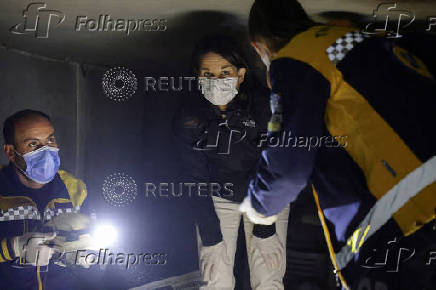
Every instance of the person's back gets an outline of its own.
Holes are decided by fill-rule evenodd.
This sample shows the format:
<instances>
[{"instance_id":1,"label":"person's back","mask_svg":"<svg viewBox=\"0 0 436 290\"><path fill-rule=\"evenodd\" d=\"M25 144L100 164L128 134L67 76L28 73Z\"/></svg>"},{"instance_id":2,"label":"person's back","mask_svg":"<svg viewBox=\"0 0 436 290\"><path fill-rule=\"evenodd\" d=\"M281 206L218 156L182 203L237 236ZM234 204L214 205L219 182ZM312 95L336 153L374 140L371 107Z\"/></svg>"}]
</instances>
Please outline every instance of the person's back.
<instances>
[{"instance_id":1,"label":"person's back","mask_svg":"<svg viewBox=\"0 0 436 290\"><path fill-rule=\"evenodd\" d=\"M344 269L344 275L361 276L365 269L360 266L371 256L371 249L387 247L387 243L399 236L412 234L434 218L434 191L431 187L421 190L433 182L433 178L414 178L412 172L418 175L421 170L430 170L435 150L434 138L430 135L432 125L436 123L436 116L432 112L436 87L433 77L422 62L394 41L384 38L372 38L364 40L364 36L358 32L348 32L338 38L335 34L330 40L332 44L324 51L336 68L331 67L326 58L308 55L308 64L317 69L329 83L328 91L319 91L305 97L313 98L320 104L307 110L324 111L324 137L336 136L337 141L344 139L341 149L320 144L312 177L315 188L319 193L319 202L326 218L334 224L336 257L339 268ZM404 290L401 279L391 277L377 277L378 281L385 281L389 286ZM345 28L325 27L313 27L314 40L317 32L322 31L324 35L319 37L329 37L329 29L334 33ZM355 267L347 267L364 242L367 250L362 249L359 260ZM271 80L275 81L275 74L286 74L288 72L272 69ZM287 59L280 59L280 52L274 68L280 67ZM316 40L305 44L324 50ZM423 251L426 246L422 243L414 244L417 251ZM283 129L293 130L294 125L283 123ZM293 39L295 45L302 35L311 32L304 32ZM420 236L431 234L427 226ZM282 65L291 71L293 66ZM355 47L340 49L350 44ZM295 85L303 83L294 79ZM410 198L413 203L407 203Z\"/></svg>"},{"instance_id":2,"label":"person's back","mask_svg":"<svg viewBox=\"0 0 436 290\"><path fill-rule=\"evenodd\" d=\"M371 256L378 248L377 259L389 248L397 250L405 244L414 246L423 262L412 258L406 267L412 268L420 261L420 282L415 282L416 290L431 284L432 267L424 267L426 251L434 242L432 226L435 217L436 197L435 143L429 133L436 117L432 111L436 84L433 77L423 63L395 41L380 37L368 37L352 28L317 25L309 21L300 6L281 1L256 1L250 15L250 32L253 44L269 69L273 117L268 128L272 137L286 136L287 144L279 148L270 147L265 153L267 175L260 172L250 192L251 204L256 211L266 216L274 215L281 207L294 199L310 179L314 185L314 193L324 227L333 262L344 287L358 288L372 280L391 289L411 289L402 273L386 275L386 266L374 271L368 270L380 261ZM292 141L299 138L307 141L306 147ZM284 23L279 28L274 21L278 18Z\"/></svg>"}]
</instances>

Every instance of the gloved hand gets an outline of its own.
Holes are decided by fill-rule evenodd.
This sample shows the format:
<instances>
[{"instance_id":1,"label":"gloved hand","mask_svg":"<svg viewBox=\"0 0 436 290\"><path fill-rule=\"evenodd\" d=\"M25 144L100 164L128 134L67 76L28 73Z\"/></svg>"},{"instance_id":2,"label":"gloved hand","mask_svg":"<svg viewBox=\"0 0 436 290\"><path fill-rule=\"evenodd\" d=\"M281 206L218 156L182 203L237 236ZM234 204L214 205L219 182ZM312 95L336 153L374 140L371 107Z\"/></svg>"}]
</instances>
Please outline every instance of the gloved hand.
<instances>
[{"instance_id":1,"label":"gloved hand","mask_svg":"<svg viewBox=\"0 0 436 290\"><path fill-rule=\"evenodd\" d=\"M230 265L230 261L227 255L226 246L223 241L213 246L206 246L201 248L200 253L200 269L202 273L204 281L214 281L217 277L220 266L222 264Z\"/></svg>"},{"instance_id":2,"label":"gloved hand","mask_svg":"<svg viewBox=\"0 0 436 290\"><path fill-rule=\"evenodd\" d=\"M84 229L88 227L91 223L91 219L87 216L83 214L79 213L65 213L54 217L43 225L56 231L74 231Z\"/></svg>"},{"instance_id":3,"label":"gloved hand","mask_svg":"<svg viewBox=\"0 0 436 290\"><path fill-rule=\"evenodd\" d=\"M60 250L60 252L64 254L66 265L64 264L63 260L54 261L55 263L62 266L70 265L77 265L88 269L91 265L86 262L84 253L77 254L78 249L79 251L89 250L94 248L92 238L90 234L87 231L91 223L91 218L83 214L77 213L64 213L66 214L59 215L53 218L44 224L45 227L57 232L59 232L53 242Z\"/></svg>"},{"instance_id":4,"label":"gloved hand","mask_svg":"<svg viewBox=\"0 0 436 290\"><path fill-rule=\"evenodd\" d=\"M267 225L272 225L277 219L277 215L269 216L267 217L259 213L251 206L251 202L249 196L247 196L240 205L239 209L241 212L246 214L250 221L256 224Z\"/></svg>"},{"instance_id":5,"label":"gloved hand","mask_svg":"<svg viewBox=\"0 0 436 290\"><path fill-rule=\"evenodd\" d=\"M70 252L78 250L87 250L93 248L91 235L89 233L89 227L91 223L91 219L87 216L79 213L68 213L66 214L59 215L53 218L49 221L44 224L44 227L58 233L54 240L54 244L60 248L62 248L63 252Z\"/></svg>"},{"instance_id":6,"label":"gloved hand","mask_svg":"<svg viewBox=\"0 0 436 290\"><path fill-rule=\"evenodd\" d=\"M269 270L278 270L282 271L283 265L284 265L283 260L286 259L284 247L278 238L277 233L267 238L259 238L253 235L250 241L250 253L252 258L259 253L268 269Z\"/></svg>"},{"instance_id":7,"label":"gloved hand","mask_svg":"<svg viewBox=\"0 0 436 290\"><path fill-rule=\"evenodd\" d=\"M67 265L75 265L80 266L84 268L88 268L92 265L86 261L86 255L82 253L83 254L76 252L78 251L71 251L73 252L69 252L65 253L65 257Z\"/></svg>"},{"instance_id":8,"label":"gloved hand","mask_svg":"<svg viewBox=\"0 0 436 290\"><path fill-rule=\"evenodd\" d=\"M53 248L47 245L51 241L56 237L56 233L45 233L31 232L26 234L12 238L11 242L13 246L14 253L16 257L20 257L25 259L26 263L30 264L34 266L44 266L48 265L52 256L54 252Z\"/></svg>"}]
</instances>

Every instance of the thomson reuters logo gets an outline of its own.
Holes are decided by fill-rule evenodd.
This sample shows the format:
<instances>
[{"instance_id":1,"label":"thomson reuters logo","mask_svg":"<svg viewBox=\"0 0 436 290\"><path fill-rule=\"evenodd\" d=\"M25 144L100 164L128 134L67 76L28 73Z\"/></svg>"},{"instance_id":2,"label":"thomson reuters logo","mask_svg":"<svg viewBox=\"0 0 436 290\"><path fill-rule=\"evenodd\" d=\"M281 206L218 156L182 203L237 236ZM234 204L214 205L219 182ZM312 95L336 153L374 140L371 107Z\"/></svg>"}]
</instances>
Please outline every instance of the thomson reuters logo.
<instances>
[{"instance_id":1,"label":"thomson reuters logo","mask_svg":"<svg viewBox=\"0 0 436 290\"><path fill-rule=\"evenodd\" d=\"M106 177L103 184L102 191L105 201L114 206L122 207L128 205L134 201L137 195L137 186L135 180L127 174L121 172L117 172Z\"/></svg>"},{"instance_id":2,"label":"thomson reuters logo","mask_svg":"<svg viewBox=\"0 0 436 290\"><path fill-rule=\"evenodd\" d=\"M132 71L123 67L115 67L105 72L102 81L102 88L105 95L112 100L119 102L124 102L128 100L133 96L137 89L137 85L138 83L136 77Z\"/></svg>"},{"instance_id":3,"label":"thomson reuters logo","mask_svg":"<svg viewBox=\"0 0 436 290\"><path fill-rule=\"evenodd\" d=\"M48 38L50 28L60 25L65 19L65 15L60 11L47 9L47 4L43 3L30 3L23 12L23 21L17 24L10 28L10 32L14 34L33 34L37 38Z\"/></svg>"}]
</instances>

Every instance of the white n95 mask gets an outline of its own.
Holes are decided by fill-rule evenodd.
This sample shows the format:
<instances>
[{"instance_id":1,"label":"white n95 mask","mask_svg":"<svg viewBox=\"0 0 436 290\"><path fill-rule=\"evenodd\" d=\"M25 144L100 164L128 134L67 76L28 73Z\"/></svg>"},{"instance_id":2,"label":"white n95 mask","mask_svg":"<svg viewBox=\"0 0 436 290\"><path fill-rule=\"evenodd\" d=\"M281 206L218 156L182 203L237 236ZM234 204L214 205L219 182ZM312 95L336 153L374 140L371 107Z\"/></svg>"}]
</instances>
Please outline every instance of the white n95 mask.
<instances>
[{"instance_id":1,"label":"white n95 mask","mask_svg":"<svg viewBox=\"0 0 436 290\"><path fill-rule=\"evenodd\" d=\"M213 78L199 77L199 85L201 89L202 93L206 99L214 105L226 105L237 95L238 91L236 87L238 81L238 77L217 78Z\"/></svg>"},{"instance_id":2,"label":"white n95 mask","mask_svg":"<svg viewBox=\"0 0 436 290\"><path fill-rule=\"evenodd\" d=\"M266 66L268 72L270 70L271 60L270 60L268 55L266 51L263 47L261 47L263 55L262 55L261 59L265 66Z\"/></svg>"}]
</instances>

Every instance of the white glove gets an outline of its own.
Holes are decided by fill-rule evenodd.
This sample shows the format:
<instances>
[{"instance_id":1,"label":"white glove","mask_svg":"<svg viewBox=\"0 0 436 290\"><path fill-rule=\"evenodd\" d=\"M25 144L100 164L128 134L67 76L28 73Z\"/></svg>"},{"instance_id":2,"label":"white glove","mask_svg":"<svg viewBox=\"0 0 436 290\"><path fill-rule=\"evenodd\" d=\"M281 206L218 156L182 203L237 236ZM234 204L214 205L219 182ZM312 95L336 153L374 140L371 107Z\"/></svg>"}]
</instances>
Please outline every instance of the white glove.
<instances>
[{"instance_id":1,"label":"white glove","mask_svg":"<svg viewBox=\"0 0 436 290\"><path fill-rule=\"evenodd\" d=\"M251 202L249 196L247 196L240 205L239 209L241 212L246 214L250 221L256 224L267 225L272 225L277 219L277 215L273 215L267 217L259 213L251 206Z\"/></svg>"},{"instance_id":2,"label":"white glove","mask_svg":"<svg viewBox=\"0 0 436 290\"><path fill-rule=\"evenodd\" d=\"M250 241L250 251L252 258L255 255L260 254L269 271L270 270L283 270L283 261L285 258L285 252L284 247L278 238L277 233L267 238L259 238L253 235Z\"/></svg>"},{"instance_id":3,"label":"white glove","mask_svg":"<svg viewBox=\"0 0 436 290\"><path fill-rule=\"evenodd\" d=\"M200 253L200 269L202 273L204 281L214 281L217 277L221 264L230 265L230 261L227 255L226 247L224 241L223 241L213 246L205 246L201 248Z\"/></svg>"},{"instance_id":4,"label":"white glove","mask_svg":"<svg viewBox=\"0 0 436 290\"><path fill-rule=\"evenodd\" d=\"M70 242L65 242L61 243L66 253L65 255L67 264L73 265L78 265L84 268L88 268L92 265L86 261L87 254L91 252L89 251L82 253L78 251L89 250L93 248L91 245L93 241L91 236L88 234L84 234L79 236L78 240Z\"/></svg>"},{"instance_id":5,"label":"white glove","mask_svg":"<svg viewBox=\"0 0 436 290\"><path fill-rule=\"evenodd\" d=\"M12 242L14 253L16 257L20 257L25 259L26 263L30 264L34 266L44 266L48 265L52 256L54 252L53 248L46 244L51 241L56 237L56 233L45 233L31 232L24 235L12 238Z\"/></svg>"},{"instance_id":6,"label":"white glove","mask_svg":"<svg viewBox=\"0 0 436 290\"><path fill-rule=\"evenodd\" d=\"M65 253L65 257L67 265L76 265L80 266L84 268L88 268L92 265L86 261L86 255L78 253L77 251L70 251L72 252L67 252Z\"/></svg>"}]
</instances>

